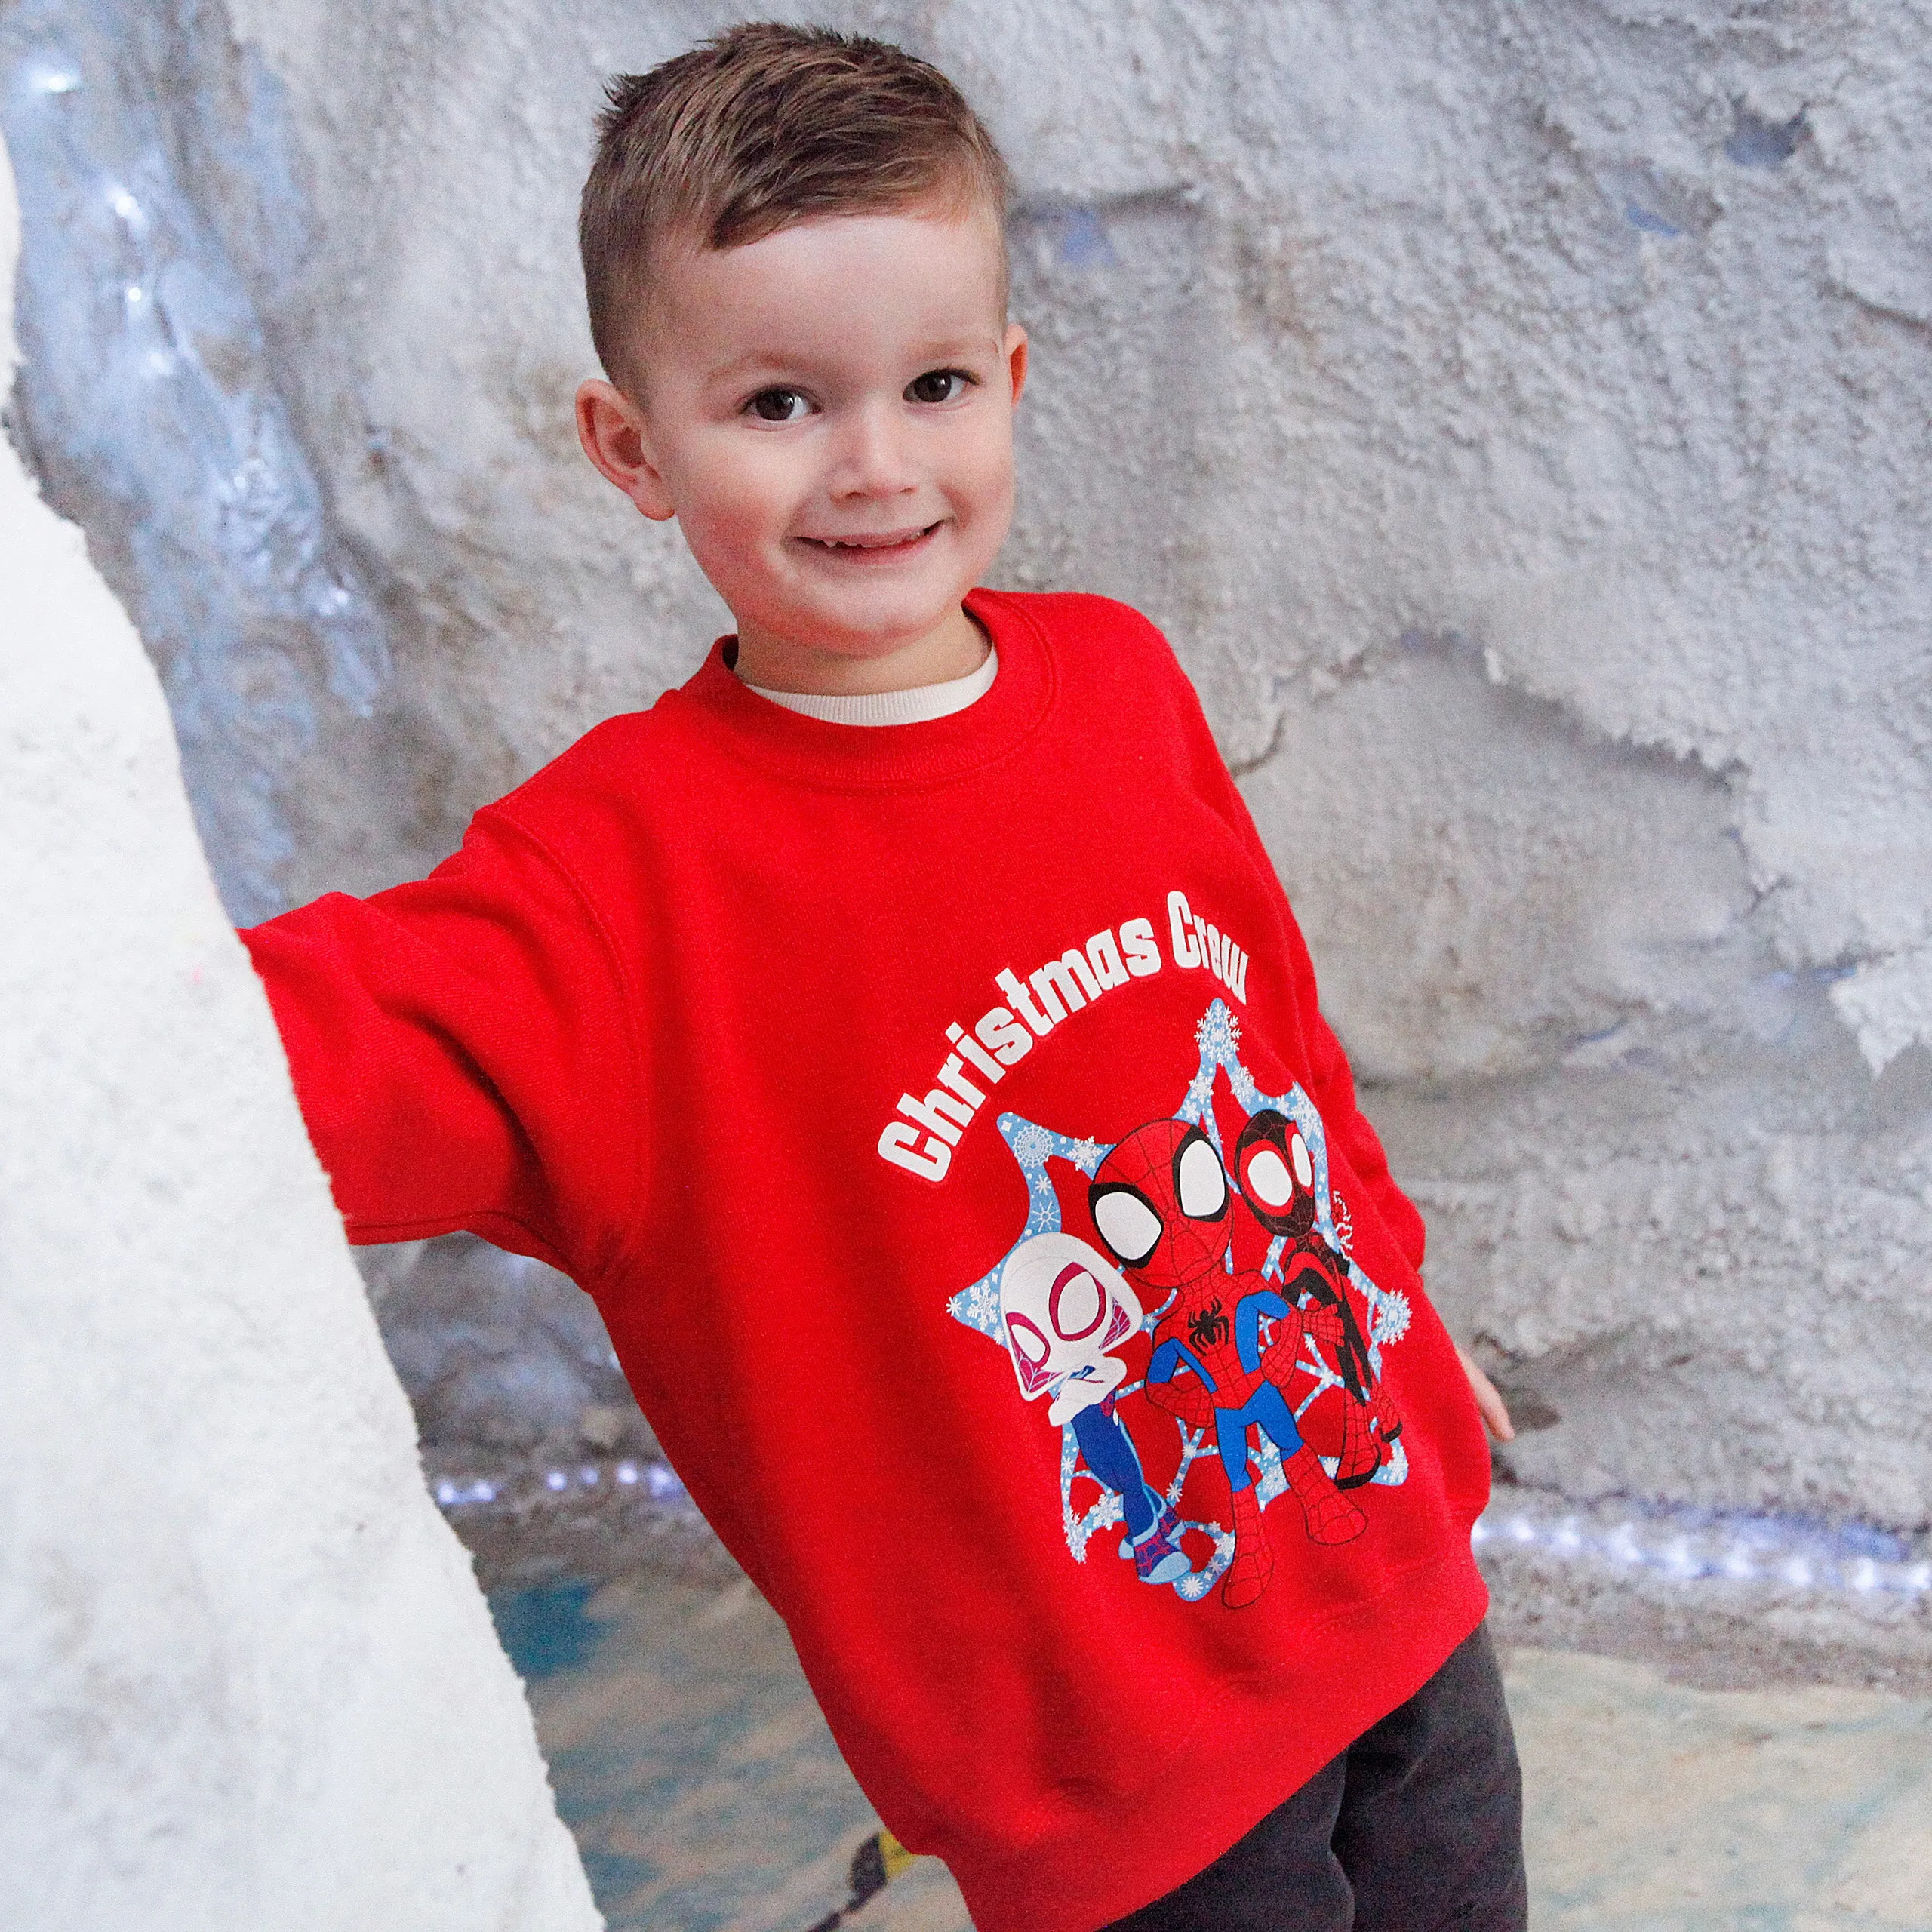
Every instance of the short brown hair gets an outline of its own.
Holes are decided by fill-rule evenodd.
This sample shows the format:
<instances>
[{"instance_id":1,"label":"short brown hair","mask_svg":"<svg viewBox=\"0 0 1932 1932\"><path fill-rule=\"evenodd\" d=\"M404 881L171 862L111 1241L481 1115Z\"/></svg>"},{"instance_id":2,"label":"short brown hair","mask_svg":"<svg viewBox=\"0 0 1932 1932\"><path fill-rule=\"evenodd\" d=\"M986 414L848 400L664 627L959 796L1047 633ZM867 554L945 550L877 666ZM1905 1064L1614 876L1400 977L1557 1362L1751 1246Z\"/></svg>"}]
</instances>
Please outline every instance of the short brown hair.
<instances>
[{"instance_id":1,"label":"short brown hair","mask_svg":"<svg viewBox=\"0 0 1932 1932\"><path fill-rule=\"evenodd\" d=\"M989 208L1002 226L1011 177L990 135L955 88L937 68L884 42L771 22L742 23L641 75L616 76L608 83L596 155L580 200L579 233L593 344L611 380L623 383L629 316L646 288L652 257L671 239L721 249L752 242L796 223L826 215L891 212L941 195Z\"/></svg>"}]
</instances>

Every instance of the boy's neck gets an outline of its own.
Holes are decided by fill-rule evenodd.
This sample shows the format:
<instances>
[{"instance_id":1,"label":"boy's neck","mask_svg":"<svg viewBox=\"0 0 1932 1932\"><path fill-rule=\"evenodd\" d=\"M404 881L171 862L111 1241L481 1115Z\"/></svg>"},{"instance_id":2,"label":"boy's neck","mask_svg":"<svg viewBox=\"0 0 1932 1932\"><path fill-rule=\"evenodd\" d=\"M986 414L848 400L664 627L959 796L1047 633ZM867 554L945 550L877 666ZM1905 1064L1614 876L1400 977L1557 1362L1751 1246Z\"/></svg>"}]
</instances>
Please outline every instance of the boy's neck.
<instances>
[{"instance_id":1,"label":"boy's neck","mask_svg":"<svg viewBox=\"0 0 1932 1932\"><path fill-rule=\"evenodd\" d=\"M750 626L740 625L734 669L743 682L768 691L824 696L870 696L921 688L968 676L984 664L990 645L986 635L962 606L955 606L934 629L922 636L875 655L860 657L779 638Z\"/></svg>"}]
</instances>

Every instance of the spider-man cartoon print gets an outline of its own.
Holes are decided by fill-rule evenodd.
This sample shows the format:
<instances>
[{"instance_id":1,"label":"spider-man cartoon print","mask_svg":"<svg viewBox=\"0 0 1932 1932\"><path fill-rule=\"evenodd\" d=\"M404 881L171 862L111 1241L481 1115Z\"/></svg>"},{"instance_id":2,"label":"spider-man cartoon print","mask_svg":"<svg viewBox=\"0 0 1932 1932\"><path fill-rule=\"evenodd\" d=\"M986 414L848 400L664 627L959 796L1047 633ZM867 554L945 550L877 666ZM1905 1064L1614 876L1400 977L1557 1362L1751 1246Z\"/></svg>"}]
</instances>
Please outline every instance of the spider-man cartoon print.
<instances>
[{"instance_id":1,"label":"spider-man cartoon print","mask_svg":"<svg viewBox=\"0 0 1932 1932\"><path fill-rule=\"evenodd\" d=\"M1341 1384L1321 1387L1307 1404L1318 1426L1307 1431L1321 1440L1333 1436L1337 1488L1354 1489L1374 1479L1401 1434L1401 1420L1380 1381L1346 1275L1349 1265L1342 1242L1320 1231L1314 1157L1297 1123L1272 1107L1251 1114L1235 1145L1235 1168L1242 1198L1261 1226L1284 1244L1276 1262L1286 1300L1300 1310L1305 1328L1330 1345Z\"/></svg>"},{"instance_id":2,"label":"spider-man cartoon print","mask_svg":"<svg viewBox=\"0 0 1932 1932\"><path fill-rule=\"evenodd\" d=\"M1119 1551L1139 1580L1198 1601L1214 1589L1231 1610L1255 1602L1267 1588L1275 1561L1264 1513L1286 1494L1310 1556L1368 1530L1364 1486L1399 1484L1407 1476L1400 1418L1380 1381L1383 1352L1406 1331L1409 1309L1400 1291L1382 1291L1349 1257L1347 1209L1330 1193L1324 1128L1306 1094L1262 1094L1238 1057L1239 1026L1217 999L1197 1028L1198 1069L1175 1115L1132 1125L1111 1141L1069 1137L1010 1113L998 1124L1029 1186L1029 1211L1022 1235L996 1268L949 1303L955 1317L1003 1344L1025 1399L1051 1392L1047 1420L1062 1427L1062 1510L1070 1552L1081 1562L1096 1532L1124 1521Z\"/></svg>"},{"instance_id":3,"label":"spider-man cartoon print","mask_svg":"<svg viewBox=\"0 0 1932 1932\"><path fill-rule=\"evenodd\" d=\"M1334 1320L1331 1309L1301 1311L1252 1270L1230 1272L1232 1191L1220 1155L1201 1128L1169 1118L1141 1126L1115 1146L1101 1164L1089 1190L1093 1218L1103 1239L1141 1288L1168 1291L1143 1386L1148 1399L1196 1431L1211 1431L1230 1491L1235 1549L1221 1593L1229 1607L1242 1607L1260 1598L1272 1575L1272 1561L1250 1460L1250 1430L1258 1427L1275 1445L1290 1489L1304 1512L1307 1536L1319 1544L1348 1542L1367 1527L1366 1516L1340 1491L1300 1434L1281 1387L1293 1376L1310 1316Z\"/></svg>"}]
</instances>

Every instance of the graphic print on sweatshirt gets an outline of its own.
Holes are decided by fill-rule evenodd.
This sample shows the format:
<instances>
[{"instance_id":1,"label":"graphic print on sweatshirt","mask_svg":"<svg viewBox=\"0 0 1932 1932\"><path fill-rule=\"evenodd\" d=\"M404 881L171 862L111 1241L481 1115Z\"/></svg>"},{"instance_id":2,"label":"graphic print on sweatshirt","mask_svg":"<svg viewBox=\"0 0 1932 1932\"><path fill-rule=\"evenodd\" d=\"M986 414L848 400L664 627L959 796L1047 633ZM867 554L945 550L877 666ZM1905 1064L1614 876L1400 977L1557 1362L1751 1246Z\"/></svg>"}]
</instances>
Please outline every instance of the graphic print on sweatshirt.
<instances>
[{"instance_id":1,"label":"graphic print on sweatshirt","mask_svg":"<svg viewBox=\"0 0 1932 1932\"><path fill-rule=\"evenodd\" d=\"M1121 1524L1118 1553L1141 1581L1199 1601L1216 1586L1229 1608L1252 1604L1267 1589L1275 1561L1267 1512L1285 1497L1273 1534L1309 1549L1351 1542L1370 1525L1361 1501L1371 1484L1399 1485L1408 1471L1401 1420L1382 1384L1383 1352L1405 1334L1411 1311L1401 1291L1380 1289L1354 1260L1346 1203L1332 1195L1320 1113L1298 1084L1281 1095L1263 1094L1239 1057L1240 1024L1217 998L1195 1028L1196 1070L1174 1115L1122 1127L1112 1142L1071 1136L1008 1112L997 1123L1029 1188L1029 1211L1022 1234L995 1268L949 1301L949 1312L1005 1351L1023 1401L1050 1397L1046 1422L1062 1429L1061 1502L1069 1549L1082 1562L1095 1535Z\"/></svg>"}]
</instances>

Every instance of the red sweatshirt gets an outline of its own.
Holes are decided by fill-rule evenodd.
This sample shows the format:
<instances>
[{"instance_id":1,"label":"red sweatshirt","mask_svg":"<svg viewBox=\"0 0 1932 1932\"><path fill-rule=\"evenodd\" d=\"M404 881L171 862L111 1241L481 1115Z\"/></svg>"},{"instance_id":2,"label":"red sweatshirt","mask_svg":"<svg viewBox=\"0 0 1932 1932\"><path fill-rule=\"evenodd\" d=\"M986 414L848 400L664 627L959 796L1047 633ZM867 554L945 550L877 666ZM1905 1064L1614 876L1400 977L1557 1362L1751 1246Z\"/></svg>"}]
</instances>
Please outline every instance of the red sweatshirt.
<instances>
[{"instance_id":1,"label":"red sweatshirt","mask_svg":"<svg viewBox=\"0 0 1932 1932\"><path fill-rule=\"evenodd\" d=\"M723 653L645 713L612 719L472 823L462 850L426 879L360 901L334 894L251 932L312 1133L354 1241L392 1241L463 1229L557 1265L594 1296L645 1412L697 1503L786 1623L841 1748L886 1823L908 1847L945 1858L986 1932L1088 1932L1183 1883L1429 1677L1484 1614L1468 1532L1487 1495L1487 1452L1452 1345L1419 1283L1423 1229L1361 1114L1287 902L1183 675L1150 624L1104 599L976 592L969 604L1000 653L992 689L952 717L865 730L797 715L744 688Z\"/></svg>"}]
</instances>

